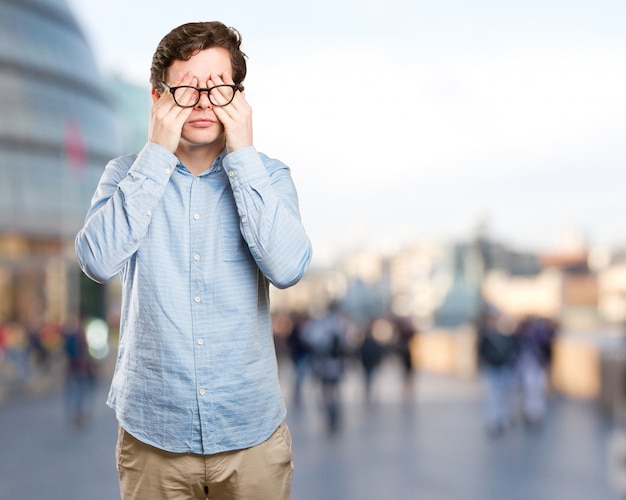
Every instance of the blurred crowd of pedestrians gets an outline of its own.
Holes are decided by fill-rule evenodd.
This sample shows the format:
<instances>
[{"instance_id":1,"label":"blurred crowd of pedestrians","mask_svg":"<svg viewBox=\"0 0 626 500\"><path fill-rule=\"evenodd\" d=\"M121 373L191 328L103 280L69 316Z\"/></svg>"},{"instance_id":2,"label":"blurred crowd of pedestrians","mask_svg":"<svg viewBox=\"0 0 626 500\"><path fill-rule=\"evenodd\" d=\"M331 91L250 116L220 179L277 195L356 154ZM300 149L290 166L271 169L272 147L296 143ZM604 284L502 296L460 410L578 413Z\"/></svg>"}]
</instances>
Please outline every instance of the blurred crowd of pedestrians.
<instances>
[{"instance_id":1,"label":"blurred crowd of pedestrians","mask_svg":"<svg viewBox=\"0 0 626 500\"><path fill-rule=\"evenodd\" d=\"M365 325L361 325L342 309L338 302L331 302L324 313L314 316L303 313L293 313L283 327L287 352L293 364L293 392L291 396L293 405L298 409L302 404L304 382L308 377L313 381L319 398L317 402L324 414L328 432L332 434L338 431L341 425L341 384L348 369L358 369L362 373L364 393L364 400L368 403L372 402L374 381L381 365L386 358L394 355L402 367L404 390L407 397L411 396L413 390L414 366L411 345L417 332L410 320L403 318L375 318Z\"/></svg>"},{"instance_id":2,"label":"blurred crowd of pedestrians","mask_svg":"<svg viewBox=\"0 0 626 500\"><path fill-rule=\"evenodd\" d=\"M317 406L323 410L329 433L337 432L341 425L341 385L347 370L360 370L362 377L365 403L375 400L375 379L381 364L391 357L399 365L403 395L406 400L415 395L416 366L415 361L415 343L419 341L418 330L408 317L377 317L365 324L357 323L334 301L323 314L313 316L303 313L292 313L280 327L284 348L292 363L293 377L291 400L295 408L302 406L304 381L308 378L314 383L318 397ZM549 375L553 345L558 329L557 324L548 318L533 316L515 319L488 305L481 313L476 328L476 357L479 375L482 379L486 430L489 436L496 437L520 422L530 429L540 428L546 416L549 391Z\"/></svg>"},{"instance_id":3,"label":"blurred crowd of pedestrians","mask_svg":"<svg viewBox=\"0 0 626 500\"><path fill-rule=\"evenodd\" d=\"M37 371L46 371L50 369L53 355L61 344L61 329L56 325L31 321L26 323L11 322L0 325L0 359L2 371L0 375L4 381L26 382Z\"/></svg>"},{"instance_id":4,"label":"blurred crowd of pedestrians","mask_svg":"<svg viewBox=\"0 0 626 500\"><path fill-rule=\"evenodd\" d=\"M0 403L2 398L13 393L22 394L32 390L36 392L39 386L43 389L59 386L63 388L64 396L64 409L69 424L81 428L88 422L90 411L90 397L95 390L98 372L98 361L90 354L85 329L86 323L84 318L71 316L62 324L48 323L34 320L26 322L10 322L0 325Z\"/></svg>"},{"instance_id":5,"label":"blurred crowd of pedestrians","mask_svg":"<svg viewBox=\"0 0 626 500\"><path fill-rule=\"evenodd\" d=\"M529 316L517 321L488 305L481 315L477 330L477 352L480 369L485 385L485 415L487 431L491 436L498 436L521 420L528 428L535 429L540 427L546 414L549 385L548 380L554 340L557 333L557 325L549 319L537 316Z\"/></svg>"}]
</instances>

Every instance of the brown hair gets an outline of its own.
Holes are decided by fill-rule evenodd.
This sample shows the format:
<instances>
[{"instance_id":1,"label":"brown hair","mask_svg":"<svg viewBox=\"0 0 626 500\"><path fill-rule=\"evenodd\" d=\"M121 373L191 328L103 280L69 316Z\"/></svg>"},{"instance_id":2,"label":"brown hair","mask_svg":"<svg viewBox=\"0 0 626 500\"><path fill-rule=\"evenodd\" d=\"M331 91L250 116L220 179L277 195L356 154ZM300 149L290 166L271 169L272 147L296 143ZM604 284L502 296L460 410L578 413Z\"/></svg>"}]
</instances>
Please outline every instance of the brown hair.
<instances>
[{"instance_id":1,"label":"brown hair","mask_svg":"<svg viewBox=\"0 0 626 500\"><path fill-rule=\"evenodd\" d=\"M166 72L175 60L187 60L200 51L215 47L221 47L226 49L230 52L234 83L240 86L240 90L243 90L242 83L246 75L247 68L246 63L246 56L241 49L241 36L237 30L226 26L220 22L214 21L212 22L198 22L184 24L172 30L160 41L153 56L150 73L150 82L153 88L157 89L161 88L160 82L165 80Z\"/></svg>"}]
</instances>

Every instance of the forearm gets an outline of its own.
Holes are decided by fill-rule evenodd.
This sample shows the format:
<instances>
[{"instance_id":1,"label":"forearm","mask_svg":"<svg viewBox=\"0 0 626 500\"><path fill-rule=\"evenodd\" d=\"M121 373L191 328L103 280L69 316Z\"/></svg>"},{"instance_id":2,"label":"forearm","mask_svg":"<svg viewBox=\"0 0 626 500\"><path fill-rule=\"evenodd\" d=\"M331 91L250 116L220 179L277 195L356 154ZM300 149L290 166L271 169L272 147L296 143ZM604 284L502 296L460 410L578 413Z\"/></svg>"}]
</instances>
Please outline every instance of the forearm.
<instances>
[{"instance_id":1,"label":"forearm","mask_svg":"<svg viewBox=\"0 0 626 500\"><path fill-rule=\"evenodd\" d=\"M302 277L310 262L312 250L310 241L301 222L296 191L287 167L274 160L267 160L270 165L266 167L260 155L251 147L226 156L224 165L228 174L239 214L240 230L258 266L265 276L278 288L285 288L294 284Z\"/></svg>"},{"instance_id":2,"label":"forearm","mask_svg":"<svg viewBox=\"0 0 626 500\"><path fill-rule=\"evenodd\" d=\"M99 282L107 281L120 272L128 260L136 251L150 224L153 209L159 203L172 171L177 163L176 157L162 148L149 143L133 162L132 157L122 157L109 163L103 174L95 193L83 227L78 233L76 239L76 252L81 267L88 276Z\"/></svg>"}]
</instances>

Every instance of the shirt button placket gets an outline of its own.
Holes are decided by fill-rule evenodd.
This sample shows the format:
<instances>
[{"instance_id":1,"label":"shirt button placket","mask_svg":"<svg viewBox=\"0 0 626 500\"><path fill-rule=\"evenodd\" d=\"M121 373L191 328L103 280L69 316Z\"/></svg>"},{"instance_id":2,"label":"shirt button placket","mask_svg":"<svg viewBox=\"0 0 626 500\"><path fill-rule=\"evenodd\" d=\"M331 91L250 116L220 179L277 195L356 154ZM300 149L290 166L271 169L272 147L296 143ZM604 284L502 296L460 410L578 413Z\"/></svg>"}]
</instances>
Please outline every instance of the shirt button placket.
<instances>
[{"instance_id":1,"label":"shirt button placket","mask_svg":"<svg viewBox=\"0 0 626 500\"><path fill-rule=\"evenodd\" d=\"M194 221L198 221L200 218L200 214L198 213L194 213L193 216ZM196 253L193 258L195 262L199 262L200 258L200 255ZM196 296L194 299L195 303L199 304L201 302L201 298L200 296Z\"/></svg>"}]
</instances>

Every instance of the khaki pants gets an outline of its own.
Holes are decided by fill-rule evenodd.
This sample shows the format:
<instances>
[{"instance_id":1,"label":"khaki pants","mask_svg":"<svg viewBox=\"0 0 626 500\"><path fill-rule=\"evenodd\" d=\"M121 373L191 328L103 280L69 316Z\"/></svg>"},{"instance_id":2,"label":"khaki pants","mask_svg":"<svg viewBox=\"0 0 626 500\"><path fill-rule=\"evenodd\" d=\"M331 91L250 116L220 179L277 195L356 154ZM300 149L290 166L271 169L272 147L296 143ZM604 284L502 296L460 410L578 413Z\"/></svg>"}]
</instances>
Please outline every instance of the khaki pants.
<instances>
[{"instance_id":1,"label":"khaki pants","mask_svg":"<svg viewBox=\"0 0 626 500\"><path fill-rule=\"evenodd\" d=\"M141 442L119 427L116 456L122 500L203 500L207 497L211 500L289 500L293 468L290 431L283 422L267 441L251 448L209 455L167 452Z\"/></svg>"}]
</instances>

